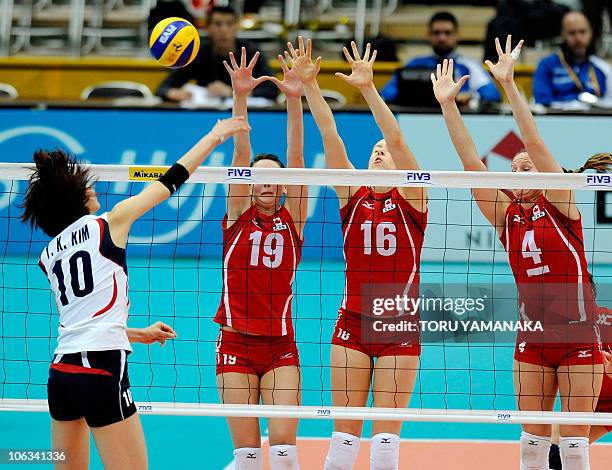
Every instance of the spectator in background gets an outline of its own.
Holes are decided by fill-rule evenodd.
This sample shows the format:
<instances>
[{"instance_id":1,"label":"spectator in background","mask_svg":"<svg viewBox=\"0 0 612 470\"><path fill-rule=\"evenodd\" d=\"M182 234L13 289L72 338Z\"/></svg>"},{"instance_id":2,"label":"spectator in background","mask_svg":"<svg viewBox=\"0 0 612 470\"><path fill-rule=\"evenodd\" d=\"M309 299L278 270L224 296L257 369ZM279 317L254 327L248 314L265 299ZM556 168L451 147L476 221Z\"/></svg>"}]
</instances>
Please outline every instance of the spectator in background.
<instances>
[{"instance_id":1,"label":"spectator in background","mask_svg":"<svg viewBox=\"0 0 612 470\"><path fill-rule=\"evenodd\" d=\"M594 55L592 30L588 21L584 14L580 12L569 12L563 17L561 34L563 41L560 51L544 58L539 62L534 76L533 85L534 98L536 102L547 106L566 107L574 102L578 102L579 95L586 92L597 97L611 98L612 92L612 70L609 64L600 58Z\"/></svg>"},{"instance_id":2,"label":"spectator in background","mask_svg":"<svg viewBox=\"0 0 612 470\"><path fill-rule=\"evenodd\" d=\"M227 98L232 97L231 79L223 65L224 60L229 61L229 52L233 52L235 56L240 57L242 47L246 47L246 55L251 58L258 49L256 45L236 37L239 26L237 14L232 8L215 6L210 11L207 23L208 36L203 39L198 54L192 63L182 68L173 70L157 89L156 94L165 100L174 101L182 101L191 99L191 93L182 87L191 80L195 80L198 85L206 88L210 97ZM253 91L253 96L274 100L277 95L277 87L271 82L264 82ZM274 75L262 54L253 71L253 76Z\"/></svg>"},{"instance_id":3,"label":"spectator in background","mask_svg":"<svg viewBox=\"0 0 612 470\"><path fill-rule=\"evenodd\" d=\"M433 49L433 54L412 59L405 65L405 69L416 68L430 68L434 70L444 59L453 58L455 65L455 72L457 77L469 74L470 78L464 85L458 98L459 103L465 104L470 98L473 93L477 94L481 102L501 102L501 96L490 76L484 69L482 64L460 55L455 52L459 40L458 29L458 22L455 16L448 12L438 12L432 16L429 22L429 33L427 38ZM381 92L382 97L388 102L400 105L403 104L396 101L398 97L398 89L399 71L392 78L384 87Z\"/></svg>"}]
</instances>

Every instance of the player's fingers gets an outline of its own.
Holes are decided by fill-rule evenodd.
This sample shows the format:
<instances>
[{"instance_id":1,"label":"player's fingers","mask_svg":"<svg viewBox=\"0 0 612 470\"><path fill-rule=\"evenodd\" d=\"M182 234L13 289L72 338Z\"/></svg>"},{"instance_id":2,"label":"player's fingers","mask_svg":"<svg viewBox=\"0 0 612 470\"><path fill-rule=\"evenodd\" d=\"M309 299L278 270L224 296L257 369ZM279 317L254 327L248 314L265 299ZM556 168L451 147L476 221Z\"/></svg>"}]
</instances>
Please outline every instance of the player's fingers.
<instances>
[{"instance_id":1,"label":"player's fingers","mask_svg":"<svg viewBox=\"0 0 612 470\"><path fill-rule=\"evenodd\" d=\"M434 85L436 84L436 78L434 73L432 72L430 76L433 86Z\"/></svg>"},{"instance_id":2,"label":"player's fingers","mask_svg":"<svg viewBox=\"0 0 612 470\"><path fill-rule=\"evenodd\" d=\"M449 59L448 63L447 74L452 78L453 78L454 66L454 61L453 59Z\"/></svg>"},{"instance_id":3,"label":"player's fingers","mask_svg":"<svg viewBox=\"0 0 612 470\"><path fill-rule=\"evenodd\" d=\"M496 50L499 56L503 55L503 50L502 50L500 42L498 36L497 38L496 36L495 41Z\"/></svg>"},{"instance_id":4,"label":"player's fingers","mask_svg":"<svg viewBox=\"0 0 612 470\"><path fill-rule=\"evenodd\" d=\"M310 39L308 39L306 45L306 55L309 57L313 56L312 55L312 40Z\"/></svg>"},{"instance_id":5,"label":"player's fingers","mask_svg":"<svg viewBox=\"0 0 612 470\"><path fill-rule=\"evenodd\" d=\"M336 71L335 76L343 80L348 83L349 81L349 76L346 75L342 73Z\"/></svg>"},{"instance_id":6,"label":"player's fingers","mask_svg":"<svg viewBox=\"0 0 612 470\"><path fill-rule=\"evenodd\" d=\"M372 64L374 63L377 56L377 50L374 50L372 54L372 56L369 61L370 64Z\"/></svg>"},{"instance_id":7,"label":"player's fingers","mask_svg":"<svg viewBox=\"0 0 612 470\"><path fill-rule=\"evenodd\" d=\"M436 75L439 80L442 76L442 68L441 64L437 64L436 69Z\"/></svg>"},{"instance_id":8,"label":"player's fingers","mask_svg":"<svg viewBox=\"0 0 612 470\"><path fill-rule=\"evenodd\" d=\"M306 51L305 52L304 40L302 36L298 36L298 50L300 54L301 55L305 55Z\"/></svg>"},{"instance_id":9,"label":"player's fingers","mask_svg":"<svg viewBox=\"0 0 612 470\"><path fill-rule=\"evenodd\" d=\"M285 74L289 72L289 69L282 55L279 54L277 57L278 60L282 71Z\"/></svg>"},{"instance_id":10,"label":"player's fingers","mask_svg":"<svg viewBox=\"0 0 612 470\"><path fill-rule=\"evenodd\" d=\"M442 63L442 75L447 75L448 65L448 59L444 59Z\"/></svg>"},{"instance_id":11,"label":"player's fingers","mask_svg":"<svg viewBox=\"0 0 612 470\"><path fill-rule=\"evenodd\" d=\"M225 68L228 72L231 75L233 72L232 68L231 68L227 62L228 61L223 61L223 64Z\"/></svg>"},{"instance_id":12,"label":"player's fingers","mask_svg":"<svg viewBox=\"0 0 612 470\"><path fill-rule=\"evenodd\" d=\"M298 55L294 47L291 42L288 42L287 45L289 52L294 60L298 58Z\"/></svg>"},{"instance_id":13,"label":"player's fingers","mask_svg":"<svg viewBox=\"0 0 612 470\"><path fill-rule=\"evenodd\" d=\"M489 60L485 60L485 64L489 69L490 70L492 71L494 66L492 62Z\"/></svg>"},{"instance_id":14,"label":"player's fingers","mask_svg":"<svg viewBox=\"0 0 612 470\"><path fill-rule=\"evenodd\" d=\"M512 49L511 48L511 40L512 36L510 35L508 35L506 41L506 48L505 52L506 54L510 54Z\"/></svg>"},{"instance_id":15,"label":"player's fingers","mask_svg":"<svg viewBox=\"0 0 612 470\"><path fill-rule=\"evenodd\" d=\"M363 58L361 58L365 61L369 61L370 53L371 46L370 43L367 43Z\"/></svg>"},{"instance_id":16,"label":"player's fingers","mask_svg":"<svg viewBox=\"0 0 612 470\"><path fill-rule=\"evenodd\" d=\"M269 79L268 78L267 76L263 76L253 80L254 86L255 87L257 86L261 83Z\"/></svg>"},{"instance_id":17,"label":"player's fingers","mask_svg":"<svg viewBox=\"0 0 612 470\"><path fill-rule=\"evenodd\" d=\"M466 82L469 78L469 75L464 75L466 76L462 76L457 83L457 84L460 90Z\"/></svg>"},{"instance_id":18,"label":"player's fingers","mask_svg":"<svg viewBox=\"0 0 612 470\"><path fill-rule=\"evenodd\" d=\"M354 59L356 60L360 60L360 56L355 41L351 41L351 46L353 54Z\"/></svg>"},{"instance_id":19,"label":"player's fingers","mask_svg":"<svg viewBox=\"0 0 612 470\"><path fill-rule=\"evenodd\" d=\"M322 57L320 56L316 58L315 64L315 68L317 75L319 71L320 70L320 66L322 59Z\"/></svg>"},{"instance_id":20,"label":"player's fingers","mask_svg":"<svg viewBox=\"0 0 612 470\"><path fill-rule=\"evenodd\" d=\"M249 63L248 68L249 70L253 70L254 67L257 62L259 57L260 57L260 53L261 52L257 51Z\"/></svg>"},{"instance_id":21,"label":"player's fingers","mask_svg":"<svg viewBox=\"0 0 612 470\"><path fill-rule=\"evenodd\" d=\"M354 61L346 47L343 47L343 53L346 59L349 64L353 64L354 62Z\"/></svg>"},{"instance_id":22,"label":"player's fingers","mask_svg":"<svg viewBox=\"0 0 612 470\"><path fill-rule=\"evenodd\" d=\"M239 67L235 58L235 56L233 52L230 52L229 54L230 62L234 70L238 69Z\"/></svg>"},{"instance_id":23,"label":"player's fingers","mask_svg":"<svg viewBox=\"0 0 612 470\"><path fill-rule=\"evenodd\" d=\"M241 50L240 67L242 68L246 67L246 48L242 46Z\"/></svg>"}]
</instances>

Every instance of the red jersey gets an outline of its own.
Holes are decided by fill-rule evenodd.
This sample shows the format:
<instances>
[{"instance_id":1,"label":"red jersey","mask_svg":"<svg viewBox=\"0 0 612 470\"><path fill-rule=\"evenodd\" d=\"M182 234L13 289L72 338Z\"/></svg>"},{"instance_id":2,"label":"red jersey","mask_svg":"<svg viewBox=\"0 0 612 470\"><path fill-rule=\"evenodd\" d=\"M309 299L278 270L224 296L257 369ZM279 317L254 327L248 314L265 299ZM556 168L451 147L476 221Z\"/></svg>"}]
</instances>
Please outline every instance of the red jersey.
<instances>
[{"instance_id":1,"label":"red jersey","mask_svg":"<svg viewBox=\"0 0 612 470\"><path fill-rule=\"evenodd\" d=\"M292 286L301 255L302 242L288 210L283 206L273 215L262 214L254 205L247 210L228 228L226 215L222 221L223 237L223 285L221 302L215 317L215 322L246 333L273 336L293 336L294 332L291 317Z\"/></svg>"},{"instance_id":2,"label":"red jersey","mask_svg":"<svg viewBox=\"0 0 612 470\"><path fill-rule=\"evenodd\" d=\"M385 193L375 193L370 187L360 187L340 212L342 223L346 279L342 308L354 312L372 315L371 309L365 309L363 304L369 300L365 297L380 293L380 297L391 297L398 296L419 297L419 275L420 259L428 213L418 211L394 188Z\"/></svg>"},{"instance_id":3,"label":"red jersey","mask_svg":"<svg viewBox=\"0 0 612 470\"><path fill-rule=\"evenodd\" d=\"M524 320L539 320L547 323L592 322L595 304L585 254L581 219L572 220L565 216L549 201L542 194L529 209L525 209L518 201L513 201L508 207L505 217L505 226L500 238L506 250L518 289L521 303L520 311ZM583 338L575 338L580 342L589 342Z\"/></svg>"}]
</instances>

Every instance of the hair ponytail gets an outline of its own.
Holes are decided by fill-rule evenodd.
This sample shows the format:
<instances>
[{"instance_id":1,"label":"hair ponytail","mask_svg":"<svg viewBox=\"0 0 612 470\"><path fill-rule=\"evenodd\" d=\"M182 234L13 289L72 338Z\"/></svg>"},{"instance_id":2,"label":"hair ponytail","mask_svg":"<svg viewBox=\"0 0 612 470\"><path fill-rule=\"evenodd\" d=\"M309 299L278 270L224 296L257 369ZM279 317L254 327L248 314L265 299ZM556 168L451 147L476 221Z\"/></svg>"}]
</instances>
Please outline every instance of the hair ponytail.
<instances>
[{"instance_id":1,"label":"hair ponytail","mask_svg":"<svg viewBox=\"0 0 612 470\"><path fill-rule=\"evenodd\" d=\"M581 173L587 170L594 170L601 173L606 172L612 172L612 153L597 153L589 158L580 168L573 170L568 170L564 168L563 169L565 173Z\"/></svg>"}]
</instances>

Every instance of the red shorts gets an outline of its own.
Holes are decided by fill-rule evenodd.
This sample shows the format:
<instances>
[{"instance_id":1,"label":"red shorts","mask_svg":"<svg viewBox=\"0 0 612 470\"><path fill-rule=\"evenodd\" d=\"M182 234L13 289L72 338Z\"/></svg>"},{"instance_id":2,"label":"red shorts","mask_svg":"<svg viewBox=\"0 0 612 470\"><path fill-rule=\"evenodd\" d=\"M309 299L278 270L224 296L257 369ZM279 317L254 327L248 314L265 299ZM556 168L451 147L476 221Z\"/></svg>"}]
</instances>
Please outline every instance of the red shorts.
<instances>
[{"instance_id":1,"label":"red shorts","mask_svg":"<svg viewBox=\"0 0 612 470\"><path fill-rule=\"evenodd\" d=\"M601 345L597 343L593 344L565 343L539 343L517 342L514 357L517 361L556 369L561 366L590 365L603 364L603 357Z\"/></svg>"},{"instance_id":2,"label":"red shorts","mask_svg":"<svg viewBox=\"0 0 612 470\"><path fill-rule=\"evenodd\" d=\"M595 411L605 413L612 413L612 377L608 373L604 374L602 386L597 406ZM612 424L605 426L608 432L612 432ZM612 422L612 415L611 420Z\"/></svg>"},{"instance_id":3,"label":"red shorts","mask_svg":"<svg viewBox=\"0 0 612 470\"><path fill-rule=\"evenodd\" d=\"M361 314L345 310L341 308L338 312L338 318L336 322L331 343L334 345L341 346L361 352L373 358L387 356L420 356L421 348L418 338L418 334L400 334L382 343L376 343L366 340L362 340L362 318Z\"/></svg>"},{"instance_id":4,"label":"red shorts","mask_svg":"<svg viewBox=\"0 0 612 470\"><path fill-rule=\"evenodd\" d=\"M266 373L276 368L286 366L294 366L299 367L299 353L294 339L286 336L271 336L249 335L221 329L218 336L216 347L216 375L231 372L256 375L261 377Z\"/></svg>"}]
</instances>

